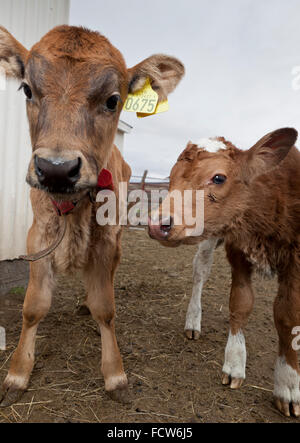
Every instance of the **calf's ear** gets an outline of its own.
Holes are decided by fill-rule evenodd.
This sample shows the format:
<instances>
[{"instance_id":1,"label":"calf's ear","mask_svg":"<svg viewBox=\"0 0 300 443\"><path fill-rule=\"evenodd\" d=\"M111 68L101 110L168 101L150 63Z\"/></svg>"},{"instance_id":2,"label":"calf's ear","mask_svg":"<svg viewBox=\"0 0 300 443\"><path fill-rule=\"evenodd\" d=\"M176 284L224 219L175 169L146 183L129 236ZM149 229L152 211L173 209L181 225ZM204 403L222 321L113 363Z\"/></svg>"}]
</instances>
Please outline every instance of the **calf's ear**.
<instances>
[{"instance_id":1,"label":"calf's ear","mask_svg":"<svg viewBox=\"0 0 300 443\"><path fill-rule=\"evenodd\" d=\"M24 79L25 61L28 53L27 49L12 36L4 27L0 26L0 73L4 71L4 74L8 77L13 77L19 79Z\"/></svg>"},{"instance_id":2,"label":"calf's ear","mask_svg":"<svg viewBox=\"0 0 300 443\"><path fill-rule=\"evenodd\" d=\"M128 70L129 76L129 93L133 93L142 88L149 77L152 88L156 91L160 102L166 99L169 93L173 91L183 76L185 71L184 66L178 59L167 55L157 54L146 59Z\"/></svg>"},{"instance_id":3,"label":"calf's ear","mask_svg":"<svg viewBox=\"0 0 300 443\"><path fill-rule=\"evenodd\" d=\"M252 148L247 151L244 171L245 171L245 179L251 180L259 175L263 174L276 167L286 156L297 140L298 132L293 128L282 128L269 133L259 140Z\"/></svg>"},{"instance_id":4,"label":"calf's ear","mask_svg":"<svg viewBox=\"0 0 300 443\"><path fill-rule=\"evenodd\" d=\"M197 154L199 151L198 145L194 144L190 141L189 141L186 147L181 153L177 160L178 161L182 161L182 160L190 162L193 162L197 155Z\"/></svg>"}]
</instances>

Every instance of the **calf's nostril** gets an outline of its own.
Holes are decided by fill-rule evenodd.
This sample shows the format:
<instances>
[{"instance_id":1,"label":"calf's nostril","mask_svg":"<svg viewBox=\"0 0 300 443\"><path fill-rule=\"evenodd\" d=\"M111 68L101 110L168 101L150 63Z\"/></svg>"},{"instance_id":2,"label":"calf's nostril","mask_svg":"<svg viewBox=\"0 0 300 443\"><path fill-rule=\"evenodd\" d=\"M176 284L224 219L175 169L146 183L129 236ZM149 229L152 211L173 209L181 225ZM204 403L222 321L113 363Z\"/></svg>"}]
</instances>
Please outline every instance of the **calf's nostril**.
<instances>
[{"instance_id":1,"label":"calf's nostril","mask_svg":"<svg viewBox=\"0 0 300 443\"><path fill-rule=\"evenodd\" d=\"M43 173L41 169L38 164L38 161L39 159L36 155L34 158L34 163L36 174L40 177L44 176L43 175Z\"/></svg>"},{"instance_id":2,"label":"calf's nostril","mask_svg":"<svg viewBox=\"0 0 300 443\"><path fill-rule=\"evenodd\" d=\"M160 227L160 230L166 234L170 232L170 231L173 226L173 218L171 217L168 219L162 220Z\"/></svg>"},{"instance_id":3,"label":"calf's nostril","mask_svg":"<svg viewBox=\"0 0 300 443\"><path fill-rule=\"evenodd\" d=\"M41 177L43 174L41 169L40 169L37 165L36 170L37 175Z\"/></svg>"},{"instance_id":4,"label":"calf's nostril","mask_svg":"<svg viewBox=\"0 0 300 443\"><path fill-rule=\"evenodd\" d=\"M68 177L73 178L78 176L81 168L81 160L79 157L77 160L77 165L73 166L68 173Z\"/></svg>"}]
</instances>

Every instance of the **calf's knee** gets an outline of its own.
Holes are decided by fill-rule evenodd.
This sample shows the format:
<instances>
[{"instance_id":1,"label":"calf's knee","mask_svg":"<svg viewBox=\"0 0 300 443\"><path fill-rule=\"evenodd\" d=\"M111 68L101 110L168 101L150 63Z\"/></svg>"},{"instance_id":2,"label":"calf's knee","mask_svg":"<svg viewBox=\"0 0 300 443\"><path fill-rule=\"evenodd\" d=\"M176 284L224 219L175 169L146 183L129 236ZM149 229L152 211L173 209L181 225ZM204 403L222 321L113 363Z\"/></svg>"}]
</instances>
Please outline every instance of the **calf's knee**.
<instances>
[{"instance_id":1,"label":"calf's knee","mask_svg":"<svg viewBox=\"0 0 300 443\"><path fill-rule=\"evenodd\" d=\"M91 312L93 319L98 323L105 326L110 327L113 323L115 315L115 310L113 306L104 306L100 304L97 304L93 303L88 306Z\"/></svg>"},{"instance_id":2,"label":"calf's knee","mask_svg":"<svg viewBox=\"0 0 300 443\"><path fill-rule=\"evenodd\" d=\"M34 326L40 322L46 315L50 307L51 306L47 303L41 303L34 306L32 306L24 305L23 310L23 315L24 323L25 321L27 327L31 327Z\"/></svg>"}]
</instances>

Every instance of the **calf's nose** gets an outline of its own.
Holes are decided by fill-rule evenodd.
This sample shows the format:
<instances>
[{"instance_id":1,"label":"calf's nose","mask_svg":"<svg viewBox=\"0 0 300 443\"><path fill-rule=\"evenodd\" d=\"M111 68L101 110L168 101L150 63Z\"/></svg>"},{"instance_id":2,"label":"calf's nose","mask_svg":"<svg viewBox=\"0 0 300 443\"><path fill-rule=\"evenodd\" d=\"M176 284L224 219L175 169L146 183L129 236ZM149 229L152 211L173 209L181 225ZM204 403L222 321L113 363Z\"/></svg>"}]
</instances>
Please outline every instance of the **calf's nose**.
<instances>
[{"instance_id":1,"label":"calf's nose","mask_svg":"<svg viewBox=\"0 0 300 443\"><path fill-rule=\"evenodd\" d=\"M62 192L70 188L73 188L76 183L80 177L81 159L77 158L73 160L65 161L61 159L54 159L56 158L47 159L37 156L36 155L34 161L35 167L35 171L38 178L40 184L46 187L53 192Z\"/></svg>"},{"instance_id":2,"label":"calf's nose","mask_svg":"<svg viewBox=\"0 0 300 443\"><path fill-rule=\"evenodd\" d=\"M149 235L150 237L155 239L160 240L166 239L174 224L173 217L168 217L170 218L164 219L157 224L153 224L151 218L149 218L148 223L148 229Z\"/></svg>"}]
</instances>

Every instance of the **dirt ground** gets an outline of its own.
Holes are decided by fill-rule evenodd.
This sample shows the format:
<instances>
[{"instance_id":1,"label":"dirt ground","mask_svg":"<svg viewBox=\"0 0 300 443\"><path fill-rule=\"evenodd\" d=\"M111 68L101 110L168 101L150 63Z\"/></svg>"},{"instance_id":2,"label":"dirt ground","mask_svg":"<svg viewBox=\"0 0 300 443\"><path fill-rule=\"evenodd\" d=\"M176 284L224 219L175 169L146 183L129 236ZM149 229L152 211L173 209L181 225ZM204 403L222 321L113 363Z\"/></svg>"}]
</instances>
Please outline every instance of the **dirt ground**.
<instances>
[{"instance_id":1,"label":"dirt ground","mask_svg":"<svg viewBox=\"0 0 300 443\"><path fill-rule=\"evenodd\" d=\"M228 300L231 276L222 247L217 250L211 276L204 289L202 335L198 341L190 341L185 338L183 332L186 311L192 287L192 260L197 247L164 248L148 237L146 231L125 230L123 240L123 257L115 281L117 314L116 323L117 336L130 386L132 405L126 406L114 402L106 396L100 368L101 345L96 326L90 316L77 316L76 308L84 296L84 290L79 279L62 278L56 292L50 312L39 328L37 343L37 359L28 390L16 406L0 409L0 422L244 422L292 422L297 420L283 418L272 405L273 368L277 349L277 340L272 318L272 305L276 287L276 280L262 280L259 276L255 277L254 284L257 295L255 307L245 331L248 355L247 366L247 378L241 390L233 391L221 384L220 377L228 329ZM0 353L0 380L5 378L9 359L17 343L21 326L21 312L24 290L18 288L0 299L0 325L7 329L7 350Z\"/></svg>"}]
</instances>

